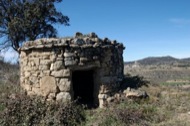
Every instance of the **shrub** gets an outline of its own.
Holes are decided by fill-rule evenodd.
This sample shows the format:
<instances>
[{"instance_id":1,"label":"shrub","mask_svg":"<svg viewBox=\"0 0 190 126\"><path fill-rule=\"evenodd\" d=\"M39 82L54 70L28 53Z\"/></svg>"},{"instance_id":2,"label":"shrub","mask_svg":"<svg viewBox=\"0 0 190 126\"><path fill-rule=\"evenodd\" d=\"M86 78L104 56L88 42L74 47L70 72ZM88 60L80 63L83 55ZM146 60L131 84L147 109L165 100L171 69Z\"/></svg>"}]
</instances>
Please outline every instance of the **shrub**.
<instances>
[{"instance_id":1,"label":"shrub","mask_svg":"<svg viewBox=\"0 0 190 126\"><path fill-rule=\"evenodd\" d=\"M14 126L12 125L27 126L40 125L48 126L77 125L81 123L81 122L85 120L84 111L84 109L80 106L76 105L74 102L66 104L65 103L49 102L43 100L42 98L38 97L31 97L24 95L17 95L16 97L7 99L8 100L4 102L5 109L1 112L0 113L0 125L5 126Z\"/></svg>"},{"instance_id":2,"label":"shrub","mask_svg":"<svg viewBox=\"0 0 190 126\"><path fill-rule=\"evenodd\" d=\"M148 87L148 83L149 84L151 83L144 78L144 77L136 75L137 76L132 76L129 74L125 75L125 79L124 77L122 84L121 85L121 89L127 89L127 87L135 88L136 89L141 87L144 86Z\"/></svg>"}]
</instances>

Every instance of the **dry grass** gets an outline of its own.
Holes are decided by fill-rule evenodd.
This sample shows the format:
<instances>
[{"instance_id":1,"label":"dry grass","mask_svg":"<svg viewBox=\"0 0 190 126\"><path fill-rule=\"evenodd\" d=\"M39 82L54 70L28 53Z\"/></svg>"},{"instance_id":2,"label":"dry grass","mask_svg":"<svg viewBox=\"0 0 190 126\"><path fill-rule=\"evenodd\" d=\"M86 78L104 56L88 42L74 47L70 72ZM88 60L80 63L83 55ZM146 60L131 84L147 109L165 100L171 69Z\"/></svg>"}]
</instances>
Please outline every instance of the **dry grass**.
<instances>
[{"instance_id":1,"label":"dry grass","mask_svg":"<svg viewBox=\"0 0 190 126\"><path fill-rule=\"evenodd\" d=\"M190 97L190 85L186 84L187 85L181 85L168 83L168 84L157 85L151 84L147 87L141 87L142 90L146 90L149 95L149 99L141 100L126 100L122 102L118 103L114 103L105 109L94 109L85 111L86 117L85 121L80 125L85 126L189 126L190 122L190 103L189 105ZM3 77L1 73L0 84L0 95L1 103L12 93L21 92L18 84L19 72L18 67L13 65L8 64L3 64L3 67L1 67L0 71L4 75ZM4 104L0 104L0 112L6 107L2 105Z\"/></svg>"},{"instance_id":2,"label":"dry grass","mask_svg":"<svg viewBox=\"0 0 190 126\"><path fill-rule=\"evenodd\" d=\"M142 87L142 89L146 90L150 96L149 99L141 100L138 101L128 100L115 104L113 104L107 108L105 109L86 110L87 117L87 121L82 125L91 126L118 126L116 125L125 126L189 126L190 120L190 103L189 105L190 97L190 92L189 90L185 90L182 86L166 86L160 85L162 86L155 86L151 85L148 87Z\"/></svg>"}]
</instances>

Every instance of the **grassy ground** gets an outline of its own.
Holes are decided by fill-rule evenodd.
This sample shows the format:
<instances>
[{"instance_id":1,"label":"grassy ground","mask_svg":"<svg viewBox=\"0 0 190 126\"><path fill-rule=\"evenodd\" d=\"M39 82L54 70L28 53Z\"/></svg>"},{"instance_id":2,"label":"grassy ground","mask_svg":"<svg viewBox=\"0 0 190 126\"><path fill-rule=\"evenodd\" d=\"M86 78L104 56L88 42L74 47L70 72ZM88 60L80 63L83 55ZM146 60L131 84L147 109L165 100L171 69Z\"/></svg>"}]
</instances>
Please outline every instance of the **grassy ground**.
<instances>
[{"instance_id":1,"label":"grassy ground","mask_svg":"<svg viewBox=\"0 0 190 126\"><path fill-rule=\"evenodd\" d=\"M146 90L150 97L148 99L142 100L131 100L129 99L121 102L115 103L114 103L107 108L103 109L97 109L85 110L85 115L86 121L85 121L80 125L83 126L138 126L189 126L190 120L190 103L189 105L190 97L190 87L186 86L185 88L182 86L165 85L157 86L150 85L149 87L142 87L143 90ZM8 85L0 84L0 95L1 101L6 98L8 94L10 94L14 92L19 92L19 86L12 85ZM5 107L0 104L0 110L2 111Z\"/></svg>"},{"instance_id":2,"label":"grassy ground","mask_svg":"<svg viewBox=\"0 0 190 126\"><path fill-rule=\"evenodd\" d=\"M81 126L189 126L190 122L190 103L189 105L190 97L190 84L186 83L186 84L175 82L165 82L160 85L156 85L150 84L149 87L141 87L142 90L146 90L149 96L149 99L139 100L134 100L128 99L121 102L114 103L104 109L97 109L85 110L85 118L86 118L84 122L82 122ZM4 64L3 70L1 66L0 72L5 75L0 77L5 80L0 80L0 111L3 111L5 108L2 103L10 94L21 91L18 82L19 82L18 69L11 65L11 66Z\"/></svg>"},{"instance_id":3,"label":"grassy ground","mask_svg":"<svg viewBox=\"0 0 190 126\"><path fill-rule=\"evenodd\" d=\"M115 103L108 108L104 109L88 110L86 111L87 117L87 122L84 124L87 126L95 126L99 125L106 126L128 126L126 125L133 126L167 126L189 126L190 122L190 103L189 105L190 97L190 90L186 89L181 86L169 86L171 85L163 86L152 86L154 85L147 87L143 87L143 89L147 91L150 96L149 99L143 100L127 100L123 102L119 103Z\"/></svg>"}]
</instances>

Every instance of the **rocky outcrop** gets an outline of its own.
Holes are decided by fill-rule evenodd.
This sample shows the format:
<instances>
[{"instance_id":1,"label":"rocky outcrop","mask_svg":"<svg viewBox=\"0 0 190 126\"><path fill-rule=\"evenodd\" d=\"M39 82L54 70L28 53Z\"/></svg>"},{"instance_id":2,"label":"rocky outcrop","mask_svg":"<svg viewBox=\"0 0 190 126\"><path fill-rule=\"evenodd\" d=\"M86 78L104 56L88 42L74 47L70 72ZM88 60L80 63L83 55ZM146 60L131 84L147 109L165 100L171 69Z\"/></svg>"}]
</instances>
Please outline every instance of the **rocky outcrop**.
<instances>
[{"instance_id":1,"label":"rocky outcrop","mask_svg":"<svg viewBox=\"0 0 190 126\"><path fill-rule=\"evenodd\" d=\"M149 97L147 93L146 92L146 91L139 90L135 89L128 88L125 90L124 90L123 94L124 93L126 98L145 98Z\"/></svg>"}]
</instances>

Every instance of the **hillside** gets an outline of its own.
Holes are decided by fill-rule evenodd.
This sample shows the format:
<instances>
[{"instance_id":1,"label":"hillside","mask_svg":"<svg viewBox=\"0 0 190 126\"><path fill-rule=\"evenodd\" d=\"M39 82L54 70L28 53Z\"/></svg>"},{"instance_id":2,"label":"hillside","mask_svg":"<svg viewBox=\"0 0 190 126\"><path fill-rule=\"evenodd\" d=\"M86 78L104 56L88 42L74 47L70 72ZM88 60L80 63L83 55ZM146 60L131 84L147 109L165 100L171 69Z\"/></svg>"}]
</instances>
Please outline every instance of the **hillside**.
<instances>
[{"instance_id":1,"label":"hillside","mask_svg":"<svg viewBox=\"0 0 190 126\"><path fill-rule=\"evenodd\" d=\"M141 65L170 65L185 64L190 64L190 58L178 59L170 56L167 56L163 57L150 57L135 61L127 62L125 62L125 65L132 65L136 63L139 63Z\"/></svg>"},{"instance_id":2,"label":"hillside","mask_svg":"<svg viewBox=\"0 0 190 126\"><path fill-rule=\"evenodd\" d=\"M11 84L9 83L14 84L18 84L19 82L19 66L15 64L13 64L7 63L2 60L0 60L0 84Z\"/></svg>"},{"instance_id":3,"label":"hillside","mask_svg":"<svg viewBox=\"0 0 190 126\"><path fill-rule=\"evenodd\" d=\"M126 75L128 73L134 75L138 75L143 76L149 80L155 83L165 83L169 82L178 83L178 82L183 83L189 83L190 79L190 58L180 59L175 58L170 56L165 56L167 57L150 57L132 62L125 62L125 65L124 70Z\"/></svg>"}]
</instances>

